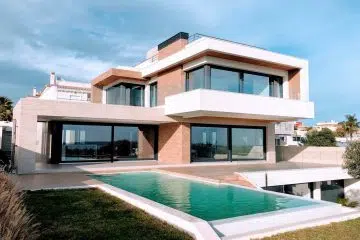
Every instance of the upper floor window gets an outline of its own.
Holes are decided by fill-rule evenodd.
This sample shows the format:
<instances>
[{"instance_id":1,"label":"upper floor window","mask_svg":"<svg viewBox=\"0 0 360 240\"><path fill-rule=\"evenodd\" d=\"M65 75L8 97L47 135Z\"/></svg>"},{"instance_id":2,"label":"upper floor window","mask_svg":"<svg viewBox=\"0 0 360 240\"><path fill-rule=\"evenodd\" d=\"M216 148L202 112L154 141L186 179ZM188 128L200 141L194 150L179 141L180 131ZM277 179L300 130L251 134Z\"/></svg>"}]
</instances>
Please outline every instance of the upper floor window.
<instances>
[{"instance_id":1,"label":"upper floor window","mask_svg":"<svg viewBox=\"0 0 360 240\"><path fill-rule=\"evenodd\" d=\"M119 84L114 86L107 89L106 92L106 103L109 104L125 105L136 106L144 106L144 87L145 86L141 85L126 83L121 83Z\"/></svg>"},{"instance_id":2,"label":"upper floor window","mask_svg":"<svg viewBox=\"0 0 360 240\"><path fill-rule=\"evenodd\" d=\"M243 93L266 96L283 97L283 92L282 87L283 81L282 77L258 73L251 72L235 69L226 68L208 65L206 65L186 73L186 91L202 88L205 89L210 89L233 92Z\"/></svg>"},{"instance_id":3,"label":"upper floor window","mask_svg":"<svg viewBox=\"0 0 360 240\"><path fill-rule=\"evenodd\" d=\"M153 107L157 106L157 82L150 84L150 107Z\"/></svg>"}]
</instances>

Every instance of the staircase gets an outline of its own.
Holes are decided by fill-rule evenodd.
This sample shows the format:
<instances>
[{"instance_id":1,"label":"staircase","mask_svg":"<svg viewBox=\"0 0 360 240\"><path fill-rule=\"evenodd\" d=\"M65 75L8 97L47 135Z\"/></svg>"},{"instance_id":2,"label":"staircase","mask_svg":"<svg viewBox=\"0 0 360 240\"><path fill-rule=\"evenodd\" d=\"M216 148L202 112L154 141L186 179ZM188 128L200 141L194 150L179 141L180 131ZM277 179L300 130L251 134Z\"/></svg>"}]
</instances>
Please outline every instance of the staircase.
<instances>
[{"instance_id":1,"label":"staircase","mask_svg":"<svg viewBox=\"0 0 360 240\"><path fill-rule=\"evenodd\" d=\"M256 188L256 186L248 180L239 174L235 174L234 172L234 174L222 177L219 179L221 183L228 183L242 186L252 188Z\"/></svg>"}]
</instances>

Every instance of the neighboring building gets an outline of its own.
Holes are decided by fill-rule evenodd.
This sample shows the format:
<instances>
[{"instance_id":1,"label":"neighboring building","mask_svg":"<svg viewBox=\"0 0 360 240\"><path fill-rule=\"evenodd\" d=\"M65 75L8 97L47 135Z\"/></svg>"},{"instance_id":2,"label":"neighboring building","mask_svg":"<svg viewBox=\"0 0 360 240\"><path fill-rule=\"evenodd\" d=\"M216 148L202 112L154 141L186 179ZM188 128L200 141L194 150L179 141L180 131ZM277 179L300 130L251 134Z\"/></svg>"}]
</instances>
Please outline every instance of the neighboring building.
<instances>
[{"instance_id":1,"label":"neighboring building","mask_svg":"<svg viewBox=\"0 0 360 240\"><path fill-rule=\"evenodd\" d=\"M18 173L35 173L37 162L53 164L92 162L104 162L134 160L140 161L154 159L159 163L174 164L186 164L199 162L262 161L275 164L275 123L292 121L314 117L314 104L309 99L309 84L308 61L243 44L200 35L195 35L189 38L189 34L181 32L161 43L148 53L149 59L134 67L122 67L112 68L96 77L91 82L91 103L84 103L73 101L56 101L39 98L23 98L15 105L14 118L16 122L16 146L15 156ZM36 138L36 130L37 122L43 122L41 150L37 149Z\"/></svg>"},{"instance_id":2,"label":"neighboring building","mask_svg":"<svg viewBox=\"0 0 360 240\"><path fill-rule=\"evenodd\" d=\"M9 157L11 157L12 147L12 122L10 122L0 121L0 150L4 151L8 156Z\"/></svg>"},{"instance_id":3,"label":"neighboring building","mask_svg":"<svg viewBox=\"0 0 360 240\"><path fill-rule=\"evenodd\" d=\"M320 131L325 128L327 128L334 132L335 132L337 128L339 125L339 123L332 120L329 122L320 122L316 124L313 128L318 131Z\"/></svg>"},{"instance_id":4,"label":"neighboring building","mask_svg":"<svg viewBox=\"0 0 360 240\"><path fill-rule=\"evenodd\" d=\"M83 83L79 82L67 81L63 80L60 76L56 76L54 72L50 72L50 84L46 85L42 91L38 93L34 87L33 92L33 96L41 99L54 100L73 101L86 102L90 102L91 96L91 83Z\"/></svg>"},{"instance_id":5,"label":"neighboring building","mask_svg":"<svg viewBox=\"0 0 360 240\"><path fill-rule=\"evenodd\" d=\"M303 137L296 134L295 125L297 124L294 122L280 122L282 123L277 123L275 126L275 138L276 146L301 146Z\"/></svg>"}]
</instances>

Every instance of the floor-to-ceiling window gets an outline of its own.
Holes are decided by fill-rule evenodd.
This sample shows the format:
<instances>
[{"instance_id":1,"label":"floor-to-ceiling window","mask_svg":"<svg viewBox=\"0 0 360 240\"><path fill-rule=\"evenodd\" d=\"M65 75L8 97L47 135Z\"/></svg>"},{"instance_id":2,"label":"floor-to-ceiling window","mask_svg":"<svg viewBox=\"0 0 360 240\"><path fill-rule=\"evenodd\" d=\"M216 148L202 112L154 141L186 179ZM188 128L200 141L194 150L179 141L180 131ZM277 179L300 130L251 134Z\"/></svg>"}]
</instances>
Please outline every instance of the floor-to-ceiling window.
<instances>
[{"instance_id":1,"label":"floor-to-ceiling window","mask_svg":"<svg viewBox=\"0 0 360 240\"><path fill-rule=\"evenodd\" d=\"M110 126L81 125L64 124L62 132L62 142L61 161L65 162L72 161L82 161L86 160L88 161L107 160L107 161L111 160L112 147L111 128Z\"/></svg>"},{"instance_id":2,"label":"floor-to-ceiling window","mask_svg":"<svg viewBox=\"0 0 360 240\"><path fill-rule=\"evenodd\" d=\"M155 83L150 84L150 107L154 107L157 106L157 91L158 93L157 88L158 90L157 86L158 86L156 81Z\"/></svg>"},{"instance_id":3,"label":"floor-to-ceiling window","mask_svg":"<svg viewBox=\"0 0 360 240\"><path fill-rule=\"evenodd\" d=\"M338 198L343 198L344 196L344 180L333 180L329 181L325 181L321 182L321 200L333 202L337 202Z\"/></svg>"},{"instance_id":4,"label":"floor-to-ceiling window","mask_svg":"<svg viewBox=\"0 0 360 240\"><path fill-rule=\"evenodd\" d=\"M156 126L148 125L106 125L71 123L61 123L57 122L55 130L52 131L52 146L56 149L61 142L61 150L54 152L51 157L53 163L62 162L100 161L109 161L147 159L156 159L157 151L157 136L158 132Z\"/></svg>"},{"instance_id":5,"label":"floor-to-ceiling window","mask_svg":"<svg viewBox=\"0 0 360 240\"><path fill-rule=\"evenodd\" d=\"M223 161L228 159L228 132L227 128L223 127L192 126L191 132L191 155L192 161Z\"/></svg>"},{"instance_id":6,"label":"floor-to-ceiling window","mask_svg":"<svg viewBox=\"0 0 360 240\"><path fill-rule=\"evenodd\" d=\"M188 71L186 74L186 90L189 91L201 88L202 89L210 89L223 91L243 93L256 95L277 97L282 98L283 96L283 77L266 74L251 72L238 69L234 69L210 65L205 65L196 69Z\"/></svg>"},{"instance_id":7,"label":"floor-to-ceiling window","mask_svg":"<svg viewBox=\"0 0 360 240\"><path fill-rule=\"evenodd\" d=\"M229 160L233 161L240 160L265 160L265 128L259 127L243 127L223 126L201 125L193 125L191 128L191 160L195 162L198 161L224 161Z\"/></svg>"},{"instance_id":8,"label":"floor-to-ceiling window","mask_svg":"<svg viewBox=\"0 0 360 240\"><path fill-rule=\"evenodd\" d=\"M144 106L144 87L145 86L141 85L126 83L121 83L119 84L114 86L107 89L106 92L106 103L109 104L125 105L136 106Z\"/></svg>"},{"instance_id":9,"label":"floor-to-ceiling window","mask_svg":"<svg viewBox=\"0 0 360 240\"><path fill-rule=\"evenodd\" d=\"M253 160L260 159L265 159L264 144L264 130L261 128L232 128L232 156L232 160L245 160L249 159Z\"/></svg>"}]
</instances>

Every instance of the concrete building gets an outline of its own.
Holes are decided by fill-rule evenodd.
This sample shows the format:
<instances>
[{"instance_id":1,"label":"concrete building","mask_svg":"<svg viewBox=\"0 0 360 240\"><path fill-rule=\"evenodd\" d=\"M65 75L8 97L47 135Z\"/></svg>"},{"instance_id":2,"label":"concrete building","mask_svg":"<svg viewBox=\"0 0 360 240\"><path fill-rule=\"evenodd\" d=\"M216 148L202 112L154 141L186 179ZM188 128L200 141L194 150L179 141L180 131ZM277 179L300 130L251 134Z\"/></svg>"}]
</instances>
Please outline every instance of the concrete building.
<instances>
[{"instance_id":1,"label":"concrete building","mask_svg":"<svg viewBox=\"0 0 360 240\"><path fill-rule=\"evenodd\" d=\"M267 164L263 169L278 168L276 162L293 162L294 169L288 169L284 172L262 170L255 168L243 174L256 186L301 195L306 195L320 199L319 191L326 193L328 189L350 189L357 184L341 167L338 150L300 147L275 147L275 123L293 122L314 117L314 103L309 100L309 76L308 61L290 56L243 44L197 34L191 36L181 31L147 52L148 59L133 67L120 66L112 68L96 77L91 81L91 101L59 101L59 99L33 98L22 98L14 108L15 160L18 174L39 173L57 171L88 171L120 169L119 163L126 167L151 165L162 166L176 165L180 166L250 164ZM311 162L315 162L318 168L312 167L307 173L305 168L311 166ZM91 165L94 161L104 165ZM41 129L36 128L41 121Z\"/></svg>"},{"instance_id":2,"label":"concrete building","mask_svg":"<svg viewBox=\"0 0 360 240\"><path fill-rule=\"evenodd\" d=\"M32 96L42 99L52 100L71 101L86 102L90 102L91 96L91 84L89 83L76 82L72 81L67 81L63 79L59 76L56 76L55 72L50 72L49 84L45 86L41 92L37 92L36 87L33 90Z\"/></svg>"},{"instance_id":3,"label":"concrete building","mask_svg":"<svg viewBox=\"0 0 360 240\"><path fill-rule=\"evenodd\" d=\"M333 120L332 120L328 122L318 122L314 127L315 130L320 131L325 128L327 128L334 132L335 132L339 125L339 123Z\"/></svg>"},{"instance_id":4,"label":"concrete building","mask_svg":"<svg viewBox=\"0 0 360 240\"><path fill-rule=\"evenodd\" d=\"M20 100L14 110L14 117L16 121L17 147L15 155L19 173L34 173L36 158L53 164L88 161L106 161L156 159L162 163L176 164L197 162L265 160L269 162L275 162L275 147L274 128L275 122L296 120L300 118L312 118L314 114L314 105L309 99L308 61L242 44L200 35L196 35L191 38L185 33L179 33L158 45L156 50L149 52L151 58L134 67L119 67L110 69L94 78L91 84L92 94L91 103L56 101L46 99L25 98ZM36 136L35 127L38 121L46 123L42 133L43 145L41 152L36 151L36 139L28 136Z\"/></svg>"}]
</instances>

